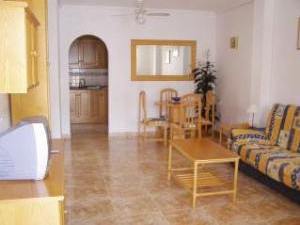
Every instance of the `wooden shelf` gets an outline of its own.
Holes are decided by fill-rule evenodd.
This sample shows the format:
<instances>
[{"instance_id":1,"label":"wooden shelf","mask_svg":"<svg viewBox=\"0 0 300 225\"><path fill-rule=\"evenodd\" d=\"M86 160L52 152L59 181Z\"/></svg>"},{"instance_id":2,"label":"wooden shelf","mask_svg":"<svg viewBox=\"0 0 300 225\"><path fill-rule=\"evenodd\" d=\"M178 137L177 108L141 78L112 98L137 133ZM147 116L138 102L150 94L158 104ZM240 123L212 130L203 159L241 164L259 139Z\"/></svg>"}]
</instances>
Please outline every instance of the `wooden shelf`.
<instances>
[{"instance_id":1,"label":"wooden shelf","mask_svg":"<svg viewBox=\"0 0 300 225\"><path fill-rule=\"evenodd\" d=\"M197 190L198 188L201 193L201 190L208 189L213 189L218 188L221 190L228 189L232 188L232 177L224 177L224 176L221 178L217 176L217 175L210 171L200 171L198 172L197 181ZM191 172L189 173L173 173L173 177L177 183L178 183L188 190L188 191L192 192L193 186L193 173Z\"/></svg>"}]
</instances>

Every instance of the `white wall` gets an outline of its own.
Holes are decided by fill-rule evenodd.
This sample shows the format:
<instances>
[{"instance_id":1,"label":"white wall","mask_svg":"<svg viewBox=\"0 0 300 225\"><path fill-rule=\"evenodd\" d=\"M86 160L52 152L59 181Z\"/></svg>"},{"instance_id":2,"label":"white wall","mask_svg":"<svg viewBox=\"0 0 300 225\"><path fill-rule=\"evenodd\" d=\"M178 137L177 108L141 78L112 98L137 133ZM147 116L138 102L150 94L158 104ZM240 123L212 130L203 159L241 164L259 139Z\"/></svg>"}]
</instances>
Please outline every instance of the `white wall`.
<instances>
[{"instance_id":1,"label":"white wall","mask_svg":"<svg viewBox=\"0 0 300 225\"><path fill-rule=\"evenodd\" d=\"M50 116L51 124L52 138L61 138L61 133L60 104L60 88L59 61L60 63L59 56L59 45L58 22L59 17L58 10L58 0L52 0L48 2L48 32L49 54L49 79L50 101Z\"/></svg>"},{"instance_id":2,"label":"white wall","mask_svg":"<svg viewBox=\"0 0 300 225\"><path fill-rule=\"evenodd\" d=\"M298 23L298 19L300 16L300 0L287 0L283 1L279 0L275 0L275 13L273 35L273 52L272 69L271 96L271 103L279 102L300 105L300 50L296 50Z\"/></svg>"},{"instance_id":3,"label":"white wall","mask_svg":"<svg viewBox=\"0 0 300 225\"><path fill-rule=\"evenodd\" d=\"M246 112L250 104L251 88L252 57L253 35L253 2L239 7L217 14L217 56L218 86L217 92L218 96L222 122L235 122L248 121L248 115ZM233 49L230 49L230 37L238 37L239 41L237 50Z\"/></svg>"},{"instance_id":4,"label":"white wall","mask_svg":"<svg viewBox=\"0 0 300 225\"><path fill-rule=\"evenodd\" d=\"M111 15L117 14L132 13L133 9L123 8L111 8L96 6L62 6L60 9L60 58L61 106L62 134L66 135L70 134L69 117L70 119L69 106L68 69L68 55L69 47L73 40L79 36L85 34L92 34L97 36L105 42L108 48L109 56L109 132L133 132L137 130L138 96L138 92L143 89L146 91L148 99L149 115L157 114L157 110L153 105L155 100L158 100L160 88L171 87L178 89L180 95L193 91L193 82L134 82L130 81L130 39L188 39L197 40L198 44L197 54L199 59L204 54L205 50L209 48L212 53L212 59L214 62L215 44L215 36L216 22L214 13L197 11L184 11L168 10L173 15L166 18L148 18L147 22L143 25L139 25L135 23L133 16L116 17Z\"/></svg>"},{"instance_id":5,"label":"white wall","mask_svg":"<svg viewBox=\"0 0 300 225\"><path fill-rule=\"evenodd\" d=\"M10 127L10 115L9 102L9 98L7 94L0 94L0 132L1 132L5 130Z\"/></svg>"}]
</instances>

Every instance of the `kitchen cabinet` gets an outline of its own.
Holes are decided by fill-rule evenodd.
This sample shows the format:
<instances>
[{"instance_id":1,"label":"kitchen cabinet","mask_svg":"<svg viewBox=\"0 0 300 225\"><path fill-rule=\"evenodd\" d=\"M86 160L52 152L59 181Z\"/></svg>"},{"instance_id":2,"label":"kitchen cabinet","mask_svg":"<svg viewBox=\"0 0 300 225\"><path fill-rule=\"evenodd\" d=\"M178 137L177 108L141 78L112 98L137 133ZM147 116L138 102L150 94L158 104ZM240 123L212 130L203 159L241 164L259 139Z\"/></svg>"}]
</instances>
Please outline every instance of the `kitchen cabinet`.
<instances>
[{"instance_id":1,"label":"kitchen cabinet","mask_svg":"<svg viewBox=\"0 0 300 225\"><path fill-rule=\"evenodd\" d=\"M39 26L39 22L35 16L28 7L27 2L6 2L0 1L0 25L1 29L0 36L0 81L0 93L27 93L28 89L32 88L38 85L39 82L38 77L38 53L39 51L37 41L37 31Z\"/></svg>"},{"instance_id":2,"label":"kitchen cabinet","mask_svg":"<svg viewBox=\"0 0 300 225\"><path fill-rule=\"evenodd\" d=\"M99 90L84 90L80 89L76 90L70 90L70 107L71 119L71 123L107 123L107 113L108 109L107 102L107 88L103 88Z\"/></svg>"},{"instance_id":3,"label":"kitchen cabinet","mask_svg":"<svg viewBox=\"0 0 300 225\"><path fill-rule=\"evenodd\" d=\"M70 48L69 57L69 68L72 69L107 69L107 52L106 47L103 42L102 42L98 39L91 36L86 36L79 38L73 42Z\"/></svg>"},{"instance_id":4,"label":"kitchen cabinet","mask_svg":"<svg viewBox=\"0 0 300 225\"><path fill-rule=\"evenodd\" d=\"M80 56L79 49L79 40L75 40L77 41L74 41L70 48L69 57L69 67L72 68L79 68L80 66L80 59L79 54Z\"/></svg>"}]
</instances>

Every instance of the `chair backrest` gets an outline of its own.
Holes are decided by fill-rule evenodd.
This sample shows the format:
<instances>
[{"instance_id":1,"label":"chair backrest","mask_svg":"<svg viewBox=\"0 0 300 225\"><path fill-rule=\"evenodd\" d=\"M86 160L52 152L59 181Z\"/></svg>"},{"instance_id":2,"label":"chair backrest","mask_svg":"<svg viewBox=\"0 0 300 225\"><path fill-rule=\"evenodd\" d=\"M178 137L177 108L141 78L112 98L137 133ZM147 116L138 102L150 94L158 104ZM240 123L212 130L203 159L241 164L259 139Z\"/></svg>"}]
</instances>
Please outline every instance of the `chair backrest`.
<instances>
[{"instance_id":1,"label":"chair backrest","mask_svg":"<svg viewBox=\"0 0 300 225\"><path fill-rule=\"evenodd\" d=\"M146 101L146 95L145 91L140 91L139 96L139 122L144 121L147 119Z\"/></svg>"},{"instance_id":2,"label":"chair backrest","mask_svg":"<svg viewBox=\"0 0 300 225\"><path fill-rule=\"evenodd\" d=\"M159 115L162 119L162 117L167 118L169 117L169 109L167 104L165 103L171 102L172 98L173 97L177 97L178 95L178 94L177 90L170 88L165 88L167 89L162 89L160 92L160 100L159 111Z\"/></svg>"},{"instance_id":3,"label":"chair backrest","mask_svg":"<svg viewBox=\"0 0 300 225\"><path fill-rule=\"evenodd\" d=\"M267 137L272 145L278 145L289 150L296 152L300 152L300 106L290 105L275 104L269 114L265 131Z\"/></svg>"},{"instance_id":4,"label":"chair backrest","mask_svg":"<svg viewBox=\"0 0 300 225\"><path fill-rule=\"evenodd\" d=\"M201 99L201 95L197 94L188 94L181 97L180 105L181 103L180 112L180 122L179 122L182 127L191 128L196 127L198 126L196 125L201 123L201 112L202 108Z\"/></svg>"},{"instance_id":5,"label":"chair backrest","mask_svg":"<svg viewBox=\"0 0 300 225\"><path fill-rule=\"evenodd\" d=\"M206 93L206 97L205 114L205 118L207 121L211 121L214 125L215 119L215 112L216 98L215 93L213 91L209 91Z\"/></svg>"}]
</instances>

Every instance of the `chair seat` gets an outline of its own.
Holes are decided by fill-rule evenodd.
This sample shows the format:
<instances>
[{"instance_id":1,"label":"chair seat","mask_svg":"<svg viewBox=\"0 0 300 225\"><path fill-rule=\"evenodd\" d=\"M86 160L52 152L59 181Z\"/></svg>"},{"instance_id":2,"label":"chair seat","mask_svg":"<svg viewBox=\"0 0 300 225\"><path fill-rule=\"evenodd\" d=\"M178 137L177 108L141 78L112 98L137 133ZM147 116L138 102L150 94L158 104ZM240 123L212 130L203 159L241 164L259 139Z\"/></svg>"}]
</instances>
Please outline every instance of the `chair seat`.
<instances>
[{"instance_id":1,"label":"chair seat","mask_svg":"<svg viewBox=\"0 0 300 225\"><path fill-rule=\"evenodd\" d=\"M198 128L197 124L192 124L188 123L184 124L172 123L171 126L173 126L175 128L187 130L195 129L199 129Z\"/></svg>"},{"instance_id":2,"label":"chair seat","mask_svg":"<svg viewBox=\"0 0 300 225\"><path fill-rule=\"evenodd\" d=\"M212 125L213 124L212 121L207 120L203 118L201 120L201 124L204 125Z\"/></svg>"},{"instance_id":3,"label":"chair seat","mask_svg":"<svg viewBox=\"0 0 300 225\"><path fill-rule=\"evenodd\" d=\"M168 123L166 119L162 117L163 118L148 118L142 122L149 125L150 124L163 125L167 125Z\"/></svg>"}]
</instances>

